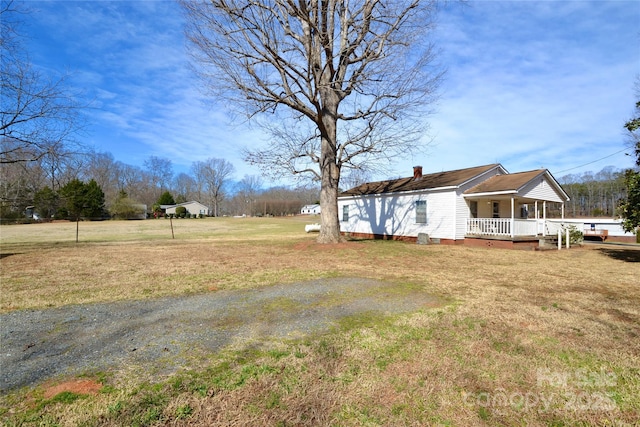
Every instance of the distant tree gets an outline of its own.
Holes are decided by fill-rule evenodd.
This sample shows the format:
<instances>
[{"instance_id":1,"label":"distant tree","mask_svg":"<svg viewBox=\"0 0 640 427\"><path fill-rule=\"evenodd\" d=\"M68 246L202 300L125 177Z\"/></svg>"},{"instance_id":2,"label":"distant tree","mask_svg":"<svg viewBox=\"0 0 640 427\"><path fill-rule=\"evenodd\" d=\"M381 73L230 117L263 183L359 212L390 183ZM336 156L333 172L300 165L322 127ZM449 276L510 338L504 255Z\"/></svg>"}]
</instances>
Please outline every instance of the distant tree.
<instances>
[{"instance_id":1,"label":"distant tree","mask_svg":"<svg viewBox=\"0 0 640 427\"><path fill-rule=\"evenodd\" d=\"M10 163L35 161L53 153L68 153L64 146L73 142L73 136L81 130L79 113L82 108L66 85L65 78L55 79L45 75L33 66L23 45L19 29L20 22L17 16L25 11L19 11L13 1L1 0L0 6L0 163Z\"/></svg>"},{"instance_id":2,"label":"distant tree","mask_svg":"<svg viewBox=\"0 0 640 427\"><path fill-rule=\"evenodd\" d=\"M268 149L248 149L245 159L273 173L307 174L320 181L322 210L319 243L331 243L341 241L337 205L341 169L379 167L422 147L416 142L422 138L441 74L434 62L434 53L430 42L437 2L433 0L360 1L218 0L202 1L180 0L187 13L187 34L195 61L208 89L217 96L226 97L250 118L266 113L276 115L274 120L267 119L272 137Z\"/></svg>"},{"instance_id":3,"label":"distant tree","mask_svg":"<svg viewBox=\"0 0 640 427\"><path fill-rule=\"evenodd\" d=\"M81 170L81 180L87 180L94 179L105 194L105 199L110 210L111 205L117 201L120 196L120 188L118 188L118 166L112 154L108 152L93 152L85 156L85 161Z\"/></svg>"},{"instance_id":4,"label":"distant tree","mask_svg":"<svg viewBox=\"0 0 640 427\"><path fill-rule=\"evenodd\" d=\"M144 166L152 182L151 183L153 187L155 187L159 194L163 191L169 189L173 176L173 167L170 159L152 156L144 161Z\"/></svg>"},{"instance_id":5,"label":"distant tree","mask_svg":"<svg viewBox=\"0 0 640 427\"><path fill-rule=\"evenodd\" d=\"M202 190L207 198L206 203L213 207L213 216L219 216L222 202L226 196L227 190L226 188L235 169L233 165L225 159L214 158L210 158L205 161L194 162L192 168L196 181L202 186Z\"/></svg>"},{"instance_id":6,"label":"distant tree","mask_svg":"<svg viewBox=\"0 0 640 427\"><path fill-rule=\"evenodd\" d=\"M256 200L262 189L262 180L259 176L253 175L245 175L242 180L238 183L236 195L244 202L244 209L243 213L250 216L256 215L260 210Z\"/></svg>"},{"instance_id":7,"label":"distant tree","mask_svg":"<svg viewBox=\"0 0 640 427\"><path fill-rule=\"evenodd\" d=\"M60 189L59 194L63 208L67 215L72 219L77 221L81 218L94 219L103 219L106 215L104 193L97 184L95 180L91 180L86 184L75 178Z\"/></svg>"},{"instance_id":8,"label":"distant tree","mask_svg":"<svg viewBox=\"0 0 640 427\"><path fill-rule=\"evenodd\" d=\"M103 219L108 216L105 207L105 195L101 188L93 178L85 185L85 206L83 211L83 215L92 219Z\"/></svg>"},{"instance_id":9,"label":"distant tree","mask_svg":"<svg viewBox=\"0 0 640 427\"><path fill-rule=\"evenodd\" d=\"M159 205L172 205L176 204L176 203L173 197L169 191L165 191L159 198L156 203Z\"/></svg>"},{"instance_id":10,"label":"distant tree","mask_svg":"<svg viewBox=\"0 0 640 427\"><path fill-rule=\"evenodd\" d=\"M36 212L40 215L41 218L45 218L49 219L54 215L59 206L60 201L57 193L47 186L46 186L35 194L34 199L34 204Z\"/></svg>"},{"instance_id":11,"label":"distant tree","mask_svg":"<svg viewBox=\"0 0 640 427\"><path fill-rule=\"evenodd\" d=\"M144 206L137 203L130 198L125 191L121 191L115 201L111 205L109 212L114 218L121 219L144 218L146 214Z\"/></svg>"},{"instance_id":12,"label":"distant tree","mask_svg":"<svg viewBox=\"0 0 640 427\"><path fill-rule=\"evenodd\" d=\"M185 173L181 173L176 176L174 189L177 194L175 198L177 203L187 202L191 200L198 199L195 195L197 187L196 181L189 175Z\"/></svg>"},{"instance_id":13,"label":"distant tree","mask_svg":"<svg viewBox=\"0 0 640 427\"><path fill-rule=\"evenodd\" d=\"M74 220L79 220L85 205L85 186L83 182L77 179L74 179L62 187L58 192L60 196L62 209L58 213Z\"/></svg>"},{"instance_id":14,"label":"distant tree","mask_svg":"<svg viewBox=\"0 0 640 427\"><path fill-rule=\"evenodd\" d=\"M625 172L625 183L627 190L627 198L620 203L620 214L624 218L623 227L628 232L637 232L638 227L640 227L640 172L637 170L630 169ZM636 110L635 117L628 121L625 126L635 144L636 165L640 167L640 100L636 104ZM636 92L640 98L640 86Z\"/></svg>"}]
</instances>

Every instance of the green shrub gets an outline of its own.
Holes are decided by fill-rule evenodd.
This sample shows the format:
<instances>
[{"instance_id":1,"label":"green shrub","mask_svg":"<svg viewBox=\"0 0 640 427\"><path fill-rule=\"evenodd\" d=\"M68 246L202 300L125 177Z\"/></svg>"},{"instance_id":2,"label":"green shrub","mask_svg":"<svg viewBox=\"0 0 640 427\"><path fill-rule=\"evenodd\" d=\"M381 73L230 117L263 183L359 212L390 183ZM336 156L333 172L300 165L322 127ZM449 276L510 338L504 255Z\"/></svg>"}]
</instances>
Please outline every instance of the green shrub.
<instances>
[{"instance_id":1,"label":"green shrub","mask_svg":"<svg viewBox=\"0 0 640 427\"><path fill-rule=\"evenodd\" d=\"M575 225L571 225L567 226L562 226L562 244L566 246L566 230L569 230L569 241L571 245L582 244L584 240L584 236L583 232L578 229Z\"/></svg>"},{"instance_id":2,"label":"green shrub","mask_svg":"<svg viewBox=\"0 0 640 427\"><path fill-rule=\"evenodd\" d=\"M181 218L185 218L188 213L187 209L183 206L177 206L175 212L176 217Z\"/></svg>"}]
</instances>

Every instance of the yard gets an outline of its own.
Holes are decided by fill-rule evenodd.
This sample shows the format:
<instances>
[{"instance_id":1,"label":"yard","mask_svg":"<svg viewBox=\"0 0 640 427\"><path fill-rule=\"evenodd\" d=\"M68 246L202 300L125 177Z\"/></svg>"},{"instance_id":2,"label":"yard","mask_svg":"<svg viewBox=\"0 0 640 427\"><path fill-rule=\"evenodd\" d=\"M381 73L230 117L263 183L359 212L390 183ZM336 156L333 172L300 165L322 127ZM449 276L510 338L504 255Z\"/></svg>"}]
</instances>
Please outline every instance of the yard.
<instances>
[{"instance_id":1,"label":"yard","mask_svg":"<svg viewBox=\"0 0 640 427\"><path fill-rule=\"evenodd\" d=\"M213 293L226 289L251 289L298 283L316 279L343 277L381 279L399 290L434 296L442 303L405 314L374 316L367 312L343 320L329 333L265 341L251 346L233 346L218 353L186 358L181 372L150 377L142 371L126 365L110 371L86 371L81 377L61 378L0 396L0 417L5 425L204 425L457 425L635 425L640 416L640 251L637 247L608 245L538 252L432 245L419 245L389 241L352 241L332 246L316 245L314 235L304 233L304 225L316 220L303 217L287 218L218 218L173 220L174 240L169 220L80 222L79 243L75 244L75 223L1 226L0 312L52 308L67 305ZM63 383L87 386L66 389Z\"/></svg>"}]
</instances>

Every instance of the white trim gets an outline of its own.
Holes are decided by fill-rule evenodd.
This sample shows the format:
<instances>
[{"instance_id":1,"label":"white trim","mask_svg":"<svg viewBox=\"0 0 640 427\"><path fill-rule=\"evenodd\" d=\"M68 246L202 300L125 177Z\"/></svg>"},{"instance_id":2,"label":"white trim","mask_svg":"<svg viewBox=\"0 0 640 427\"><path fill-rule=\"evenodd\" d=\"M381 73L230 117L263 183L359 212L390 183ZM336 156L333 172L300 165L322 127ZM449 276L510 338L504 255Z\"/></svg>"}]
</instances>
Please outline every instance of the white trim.
<instances>
[{"instance_id":1,"label":"white trim","mask_svg":"<svg viewBox=\"0 0 640 427\"><path fill-rule=\"evenodd\" d=\"M503 190L505 191L487 192L481 193L463 194L464 199L465 198L471 198L484 197L498 195L503 195L518 194L517 190Z\"/></svg>"}]
</instances>

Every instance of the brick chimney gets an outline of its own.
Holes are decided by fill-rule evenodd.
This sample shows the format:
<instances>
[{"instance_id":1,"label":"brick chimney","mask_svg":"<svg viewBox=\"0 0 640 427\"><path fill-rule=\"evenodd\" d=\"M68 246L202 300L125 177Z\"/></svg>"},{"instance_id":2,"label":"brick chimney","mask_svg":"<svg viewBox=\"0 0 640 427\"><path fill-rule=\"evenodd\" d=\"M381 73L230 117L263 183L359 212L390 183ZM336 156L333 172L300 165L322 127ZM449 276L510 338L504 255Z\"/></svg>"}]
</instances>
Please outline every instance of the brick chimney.
<instances>
[{"instance_id":1,"label":"brick chimney","mask_svg":"<svg viewBox=\"0 0 640 427\"><path fill-rule=\"evenodd\" d=\"M413 174L414 180L418 180L422 178L422 166L414 166L413 169Z\"/></svg>"}]
</instances>

